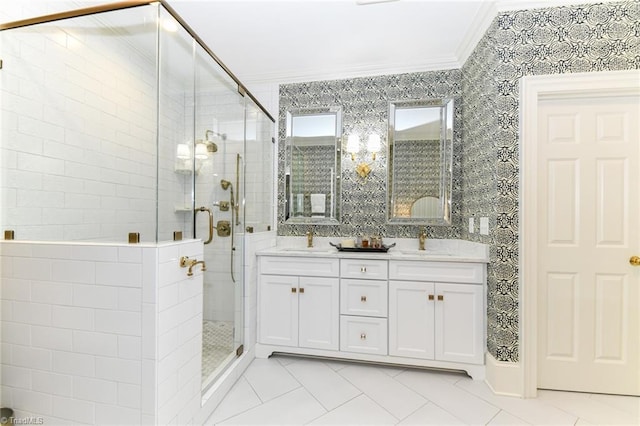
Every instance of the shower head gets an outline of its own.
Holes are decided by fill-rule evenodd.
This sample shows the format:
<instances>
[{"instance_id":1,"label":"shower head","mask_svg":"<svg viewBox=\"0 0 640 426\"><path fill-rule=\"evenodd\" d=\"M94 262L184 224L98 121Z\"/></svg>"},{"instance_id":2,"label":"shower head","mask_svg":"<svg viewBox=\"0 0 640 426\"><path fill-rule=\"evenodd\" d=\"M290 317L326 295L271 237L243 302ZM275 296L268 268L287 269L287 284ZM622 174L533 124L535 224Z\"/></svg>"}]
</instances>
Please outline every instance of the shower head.
<instances>
[{"instance_id":1,"label":"shower head","mask_svg":"<svg viewBox=\"0 0 640 426\"><path fill-rule=\"evenodd\" d=\"M222 190L226 190L231 186L232 188L232 186L231 182L223 179L222 181L221 179L221 187L224 189Z\"/></svg>"},{"instance_id":2,"label":"shower head","mask_svg":"<svg viewBox=\"0 0 640 426\"><path fill-rule=\"evenodd\" d=\"M210 130L206 130L205 133L205 138L204 142L206 146L209 153L213 153L217 152L218 148L217 144L216 144L212 141L209 138L209 134L214 134L214 132Z\"/></svg>"}]
</instances>

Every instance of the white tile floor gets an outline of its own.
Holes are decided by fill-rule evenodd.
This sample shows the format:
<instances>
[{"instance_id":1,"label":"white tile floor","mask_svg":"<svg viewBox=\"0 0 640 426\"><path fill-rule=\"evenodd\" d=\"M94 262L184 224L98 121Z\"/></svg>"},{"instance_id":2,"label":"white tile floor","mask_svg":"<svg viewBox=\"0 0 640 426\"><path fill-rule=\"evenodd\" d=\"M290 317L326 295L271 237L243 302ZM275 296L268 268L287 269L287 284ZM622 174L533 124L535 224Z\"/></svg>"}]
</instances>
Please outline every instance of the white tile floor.
<instances>
[{"instance_id":1,"label":"white tile floor","mask_svg":"<svg viewBox=\"0 0 640 426\"><path fill-rule=\"evenodd\" d=\"M214 425L428 425L640 425L640 398L552 391L539 391L539 397L534 400L495 396L483 382L473 380L463 374L435 371L398 368L332 361L276 356L268 359L256 359L246 371L205 424Z\"/></svg>"}]
</instances>

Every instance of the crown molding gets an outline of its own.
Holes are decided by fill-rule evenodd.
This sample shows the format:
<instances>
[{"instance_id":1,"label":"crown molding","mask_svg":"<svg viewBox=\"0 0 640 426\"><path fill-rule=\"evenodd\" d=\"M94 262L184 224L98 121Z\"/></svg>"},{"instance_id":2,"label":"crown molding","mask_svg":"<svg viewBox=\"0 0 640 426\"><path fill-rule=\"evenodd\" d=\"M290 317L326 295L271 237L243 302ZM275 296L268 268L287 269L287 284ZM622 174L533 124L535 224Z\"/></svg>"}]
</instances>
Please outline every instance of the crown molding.
<instances>
[{"instance_id":1,"label":"crown molding","mask_svg":"<svg viewBox=\"0 0 640 426\"><path fill-rule=\"evenodd\" d=\"M559 7L562 6L574 6L588 4L613 2L621 0L499 0L495 1L496 12L501 12L533 9Z\"/></svg>"},{"instance_id":2,"label":"crown molding","mask_svg":"<svg viewBox=\"0 0 640 426\"><path fill-rule=\"evenodd\" d=\"M434 71L457 69L461 68L461 64L453 54L436 58L430 58L430 60L408 66L398 64L382 63L371 64L360 66L339 68L326 72L311 69L303 71L297 71L289 73L274 73L244 74L239 77L245 82L255 84L266 84L271 83L284 84L305 82L343 79L407 73Z\"/></svg>"},{"instance_id":3,"label":"crown molding","mask_svg":"<svg viewBox=\"0 0 640 426\"><path fill-rule=\"evenodd\" d=\"M456 55L460 64L464 64L475 49L477 45L485 34L488 29L499 12L494 2L485 2L481 7L462 40L456 52Z\"/></svg>"}]
</instances>

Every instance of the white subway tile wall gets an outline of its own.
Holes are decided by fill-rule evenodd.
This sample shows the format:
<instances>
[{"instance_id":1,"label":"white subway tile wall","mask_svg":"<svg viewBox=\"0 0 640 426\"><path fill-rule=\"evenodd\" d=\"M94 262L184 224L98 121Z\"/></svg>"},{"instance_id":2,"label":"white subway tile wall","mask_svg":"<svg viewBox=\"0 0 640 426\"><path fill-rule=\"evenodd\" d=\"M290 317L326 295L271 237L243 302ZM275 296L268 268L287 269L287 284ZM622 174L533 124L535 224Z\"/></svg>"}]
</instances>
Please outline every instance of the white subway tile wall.
<instances>
[{"instance_id":1,"label":"white subway tile wall","mask_svg":"<svg viewBox=\"0 0 640 426\"><path fill-rule=\"evenodd\" d=\"M180 76L165 74L159 95L160 113L157 117L155 31L156 5L108 13L97 18L90 16L2 32L4 65L0 83L3 119L0 152L2 159L2 207L1 216L3 229L14 229L19 240L96 241L126 241L128 232L139 232L143 241L156 241L156 207L160 223L158 240L172 240L173 231L189 230L190 216L173 211L175 204L190 196L190 177L174 173L175 146L185 138L185 97ZM116 34L110 25L129 28ZM67 3L68 10L77 7L72 1Z\"/></svg>"},{"instance_id":2,"label":"white subway tile wall","mask_svg":"<svg viewBox=\"0 0 640 426\"><path fill-rule=\"evenodd\" d=\"M179 266L179 256L202 259L202 242L186 241L159 246L119 246L72 243L4 242L0 246L3 268L0 272L2 312L2 392L0 403L15 410L17 416L42 416L47 423L77 422L91 424L165 424L178 421L187 422L200 412L200 355L202 316L202 274L197 268L193 277L187 277L185 269ZM143 293L158 294L157 299L143 300ZM87 260L76 260L76 253L84 253ZM159 291L142 288L147 286L159 287ZM106 261L100 260L100 254L106 254Z\"/></svg>"}]
</instances>

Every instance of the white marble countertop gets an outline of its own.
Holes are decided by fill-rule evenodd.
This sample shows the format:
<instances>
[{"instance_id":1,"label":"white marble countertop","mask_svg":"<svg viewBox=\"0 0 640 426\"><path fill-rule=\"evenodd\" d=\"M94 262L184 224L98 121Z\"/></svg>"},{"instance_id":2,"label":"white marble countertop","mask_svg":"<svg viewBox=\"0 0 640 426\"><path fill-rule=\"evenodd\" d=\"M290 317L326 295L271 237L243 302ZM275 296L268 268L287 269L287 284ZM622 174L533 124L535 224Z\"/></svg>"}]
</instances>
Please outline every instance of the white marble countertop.
<instances>
[{"instance_id":1,"label":"white marble countertop","mask_svg":"<svg viewBox=\"0 0 640 426\"><path fill-rule=\"evenodd\" d=\"M325 257L398 260L413 260L447 262L459 262L488 263L489 259L488 245L461 240L431 239L426 242L424 251L418 250L418 239L389 238L384 240L384 244L388 246L395 243L395 247L390 248L387 253L381 252L342 252L333 247L328 243L340 244L341 238L314 237L313 247L307 248L307 237L278 237L277 246L255 253L259 256Z\"/></svg>"}]
</instances>

